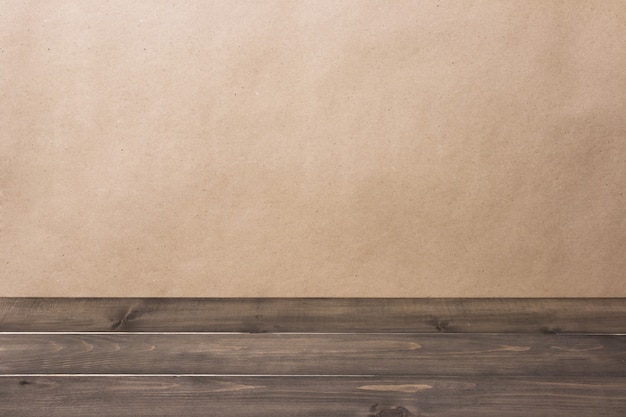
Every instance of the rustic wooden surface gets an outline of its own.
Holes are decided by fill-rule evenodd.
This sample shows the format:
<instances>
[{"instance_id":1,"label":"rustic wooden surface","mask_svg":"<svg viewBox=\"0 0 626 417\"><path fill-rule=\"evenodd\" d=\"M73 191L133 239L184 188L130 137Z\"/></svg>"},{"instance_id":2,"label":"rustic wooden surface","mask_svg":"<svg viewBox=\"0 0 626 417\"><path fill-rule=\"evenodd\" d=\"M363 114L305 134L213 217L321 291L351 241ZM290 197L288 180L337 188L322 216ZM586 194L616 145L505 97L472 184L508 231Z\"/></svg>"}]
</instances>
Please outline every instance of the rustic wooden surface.
<instances>
[{"instance_id":1,"label":"rustic wooden surface","mask_svg":"<svg viewBox=\"0 0 626 417\"><path fill-rule=\"evenodd\" d=\"M193 416L226 415L234 417L272 416L385 417L436 416L446 417L579 416L625 416L626 404L626 299L144 299L68 299L0 298L0 417L45 416Z\"/></svg>"},{"instance_id":2,"label":"rustic wooden surface","mask_svg":"<svg viewBox=\"0 0 626 417\"><path fill-rule=\"evenodd\" d=\"M156 298L138 299L114 298L0 298L0 331L83 331L104 332L108 331L199 332L325 332L476 333L576 333L609 334L625 332L626 312L626 299L486 299L346 299L204 299Z\"/></svg>"},{"instance_id":3,"label":"rustic wooden surface","mask_svg":"<svg viewBox=\"0 0 626 417\"><path fill-rule=\"evenodd\" d=\"M436 376L505 375L626 376L626 336L524 335L469 335L461 334L439 335L383 334L125 334L69 334L0 335L0 373L29 373L36 369L38 373L161 374L179 373L188 374L268 374L291 375L405 375Z\"/></svg>"},{"instance_id":4,"label":"rustic wooden surface","mask_svg":"<svg viewBox=\"0 0 626 417\"><path fill-rule=\"evenodd\" d=\"M1 395L0 415L9 417L162 416L220 416L241 417L264 416L284 417L303 416L320 417L372 416L385 417L432 416L442 417L573 416L600 416L623 417L626 403L626 378L536 378L532 377L512 378L487 377L469 378L426 378L414 377L374 378L352 377L191 377L157 376L153 377L37 376L37 377L0 377Z\"/></svg>"}]
</instances>

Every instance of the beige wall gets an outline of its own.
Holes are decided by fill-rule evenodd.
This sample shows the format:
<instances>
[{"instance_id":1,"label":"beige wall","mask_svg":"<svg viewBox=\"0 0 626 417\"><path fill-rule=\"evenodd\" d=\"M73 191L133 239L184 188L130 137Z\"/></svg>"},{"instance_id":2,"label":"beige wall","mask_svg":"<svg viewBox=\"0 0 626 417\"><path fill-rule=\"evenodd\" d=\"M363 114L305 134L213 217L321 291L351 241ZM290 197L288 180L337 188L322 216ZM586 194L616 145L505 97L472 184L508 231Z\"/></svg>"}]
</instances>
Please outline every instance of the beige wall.
<instances>
[{"instance_id":1,"label":"beige wall","mask_svg":"<svg viewBox=\"0 0 626 417\"><path fill-rule=\"evenodd\" d=\"M0 1L0 296L626 296L626 70L626 3L622 1L223 1L212 2L170 1Z\"/></svg>"}]
</instances>

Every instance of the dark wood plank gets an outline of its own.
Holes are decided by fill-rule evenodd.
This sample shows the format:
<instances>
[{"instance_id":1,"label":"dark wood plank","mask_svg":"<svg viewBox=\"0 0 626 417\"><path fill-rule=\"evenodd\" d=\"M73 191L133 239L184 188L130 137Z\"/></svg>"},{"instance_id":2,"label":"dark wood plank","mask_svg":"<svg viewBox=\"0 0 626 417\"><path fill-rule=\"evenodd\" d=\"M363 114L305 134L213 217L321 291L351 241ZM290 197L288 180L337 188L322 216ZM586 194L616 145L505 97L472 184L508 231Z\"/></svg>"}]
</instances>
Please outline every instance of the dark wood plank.
<instances>
[{"instance_id":1,"label":"dark wood plank","mask_svg":"<svg viewBox=\"0 0 626 417\"><path fill-rule=\"evenodd\" d=\"M377 332L436 333L579 333L604 334L626 333L626 298L616 299L269 299L178 299L156 298L136 299L114 298L0 298L0 331L91 331L95 332L116 331L141 331L238 332Z\"/></svg>"},{"instance_id":2,"label":"dark wood plank","mask_svg":"<svg viewBox=\"0 0 626 417\"><path fill-rule=\"evenodd\" d=\"M12 417L159 416L203 416L256 417L260 416L285 417L301 416L320 417L348 417L352 416L399 417L509 417L516 416L553 417L557 416L577 417L602 416L623 417L626 409L626 378L537 379L533 378L427 378L281 377L113 377L51 376L47 377L0 377L0 416Z\"/></svg>"},{"instance_id":3,"label":"dark wood plank","mask_svg":"<svg viewBox=\"0 0 626 417\"><path fill-rule=\"evenodd\" d=\"M626 376L626 336L463 334L431 335L387 334L135 334L0 334L0 374L40 373L159 374L245 374L316 375L409 375L430 376L511 375Z\"/></svg>"}]
</instances>

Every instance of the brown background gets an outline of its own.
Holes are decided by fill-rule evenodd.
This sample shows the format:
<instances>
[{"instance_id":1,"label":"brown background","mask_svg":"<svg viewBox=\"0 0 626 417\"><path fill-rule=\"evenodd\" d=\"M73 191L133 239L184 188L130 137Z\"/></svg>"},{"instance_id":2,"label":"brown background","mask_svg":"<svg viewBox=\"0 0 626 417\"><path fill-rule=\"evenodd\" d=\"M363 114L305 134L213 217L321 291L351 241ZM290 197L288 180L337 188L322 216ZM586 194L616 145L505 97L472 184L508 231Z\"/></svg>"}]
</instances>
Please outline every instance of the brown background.
<instances>
[{"instance_id":1,"label":"brown background","mask_svg":"<svg viewBox=\"0 0 626 417\"><path fill-rule=\"evenodd\" d=\"M0 1L0 222L0 296L626 296L626 197L626 3L622 1L331 1L132 1Z\"/></svg>"}]
</instances>

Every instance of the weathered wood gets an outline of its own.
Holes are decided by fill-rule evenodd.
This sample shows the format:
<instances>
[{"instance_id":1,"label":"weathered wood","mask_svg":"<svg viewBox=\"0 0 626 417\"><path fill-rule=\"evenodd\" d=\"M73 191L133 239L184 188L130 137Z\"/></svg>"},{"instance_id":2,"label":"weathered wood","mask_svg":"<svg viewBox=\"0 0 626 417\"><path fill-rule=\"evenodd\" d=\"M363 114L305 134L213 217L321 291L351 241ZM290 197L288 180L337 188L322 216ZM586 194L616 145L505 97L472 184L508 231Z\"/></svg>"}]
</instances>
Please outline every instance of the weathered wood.
<instances>
[{"instance_id":1,"label":"weathered wood","mask_svg":"<svg viewBox=\"0 0 626 417\"><path fill-rule=\"evenodd\" d=\"M549 416L624 416L626 399L626 299L81 299L1 298L0 303L0 364L0 417L45 416L187 416L226 415L235 417L272 416L470 417Z\"/></svg>"},{"instance_id":2,"label":"weathered wood","mask_svg":"<svg viewBox=\"0 0 626 417\"><path fill-rule=\"evenodd\" d=\"M427 416L432 417L492 417L515 416L552 417L558 416L577 417L600 416L623 417L626 406L626 378L580 378L574 379L552 378L438 378L272 377L115 377L50 376L46 377L0 377L0 416L12 417L157 416L211 416L250 417L256 416L289 417L297 416L326 417L364 416L391 417Z\"/></svg>"},{"instance_id":3,"label":"weathered wood","mask_svg":"<svg viewBox=\"0 0 626 417\"><path fill-rule=\"evenodd\" d=\"M360 332L435 333L573 333L612 334L626 332L626 299L213 299L37 298L0 298L0 331L81 331L104 332L108 331L161 332Z\"/></svg>"},{"instance_id":4,"label":"weathered wood","mask_svg":"<svg viewBox=\"0 0 626 417\"><path fill-rule=\"evenodd\" d=\"M415 335L403 334L129 334L22 334L0 335L0 374L38 373L151 374L254 374L295 375L364 375L473 376L495 375L538 376L562 375L567 376L626 376L626 336L529 335L479 334Z\"/></svg>"}]
</instances>

